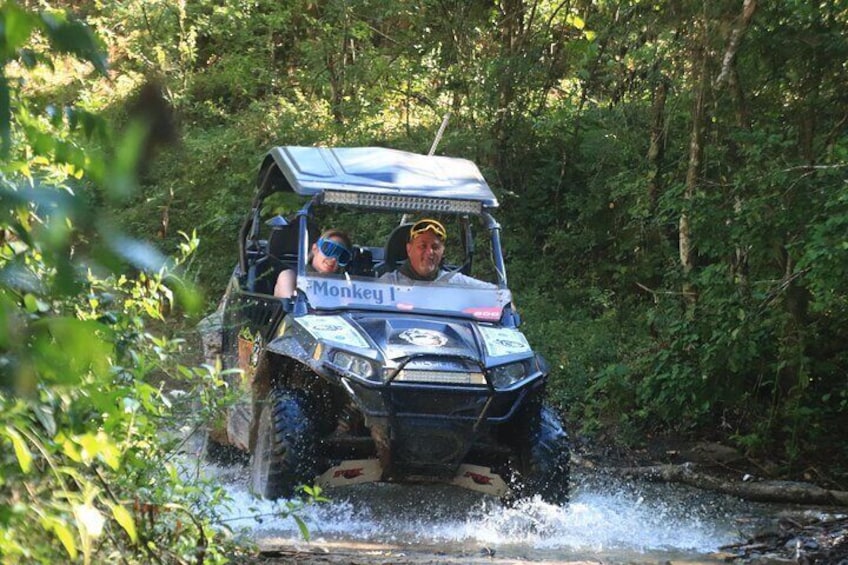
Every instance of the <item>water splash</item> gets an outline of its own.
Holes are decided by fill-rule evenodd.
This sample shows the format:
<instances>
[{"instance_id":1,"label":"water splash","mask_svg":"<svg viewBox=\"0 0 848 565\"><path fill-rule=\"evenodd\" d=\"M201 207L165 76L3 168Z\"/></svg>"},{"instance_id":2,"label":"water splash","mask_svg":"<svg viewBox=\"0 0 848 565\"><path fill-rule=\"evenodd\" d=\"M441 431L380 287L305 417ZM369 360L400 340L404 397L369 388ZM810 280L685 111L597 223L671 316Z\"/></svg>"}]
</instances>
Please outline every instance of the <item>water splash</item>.
<instances>
[{"instance_id":1,"label":"water splash","mask_svg":"<svg viewBox=\"0 0 848 565\"><path fill-rule=\"evenodd\" d=\"M308 526L313 540L346 540L407 546L429 546L470 548L483 547L514 553L531 549L535 552L598 554L643 554L649 552L680 552L706 554L717 551L719 547L739 540L725 502L688 490L674 490L666 486L654 493L649 485L586 481L575 487L571 502L563 507L553 506L535 498L507 507L492 498L446 486L373 484L330 491L332 503L309 506L299 513ZM296 545L302 542L298 526L286 513L286 501L256 500L242 483L231 482L228 489L234 501L224 512L235 529L243 528L259 541L271 539Z\"/></svg>"}]
</instances>

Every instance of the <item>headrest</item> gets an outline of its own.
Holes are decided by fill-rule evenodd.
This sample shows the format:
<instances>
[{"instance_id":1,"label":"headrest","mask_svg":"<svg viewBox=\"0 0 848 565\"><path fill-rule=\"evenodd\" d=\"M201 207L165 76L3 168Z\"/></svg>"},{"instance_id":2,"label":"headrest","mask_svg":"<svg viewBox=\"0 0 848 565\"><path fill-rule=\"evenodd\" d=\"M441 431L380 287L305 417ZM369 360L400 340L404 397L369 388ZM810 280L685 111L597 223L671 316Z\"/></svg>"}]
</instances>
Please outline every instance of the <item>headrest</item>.
<instances>
[{"instance_id":1,"label":"headrest","mask_svg":"<svg viewBox=\"0 0 848 565\"><path fill-rule=\"evenodd\" d=\"M389 236L386 243L384 257L384 261L387 269L394 269L407 259L406 245L409 238L409 234L412 224L403 224L396 227Z\"/></svg>"}]
</instances>

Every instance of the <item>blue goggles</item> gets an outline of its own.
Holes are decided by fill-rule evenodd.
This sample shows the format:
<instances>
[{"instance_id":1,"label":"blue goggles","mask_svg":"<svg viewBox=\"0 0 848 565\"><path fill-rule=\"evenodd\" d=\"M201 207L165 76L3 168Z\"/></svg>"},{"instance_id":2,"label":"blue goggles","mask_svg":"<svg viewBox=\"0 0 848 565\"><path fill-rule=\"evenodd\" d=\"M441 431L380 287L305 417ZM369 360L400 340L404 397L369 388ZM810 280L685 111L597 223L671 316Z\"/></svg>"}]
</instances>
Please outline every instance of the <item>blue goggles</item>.
<instances>
[{"instance_id":1,"label":"blue goggles","mask_svg":"<svg viewBox=\"0 0 848 565\"><path fill-rule=\"evenodd\" d=\"M320 252L327 257L335 259L338 265L342 267L346 266L352 258L351 251L344 245L332 239L320 237L317 243L317 246Z\"/></svg>"}]
</instances>

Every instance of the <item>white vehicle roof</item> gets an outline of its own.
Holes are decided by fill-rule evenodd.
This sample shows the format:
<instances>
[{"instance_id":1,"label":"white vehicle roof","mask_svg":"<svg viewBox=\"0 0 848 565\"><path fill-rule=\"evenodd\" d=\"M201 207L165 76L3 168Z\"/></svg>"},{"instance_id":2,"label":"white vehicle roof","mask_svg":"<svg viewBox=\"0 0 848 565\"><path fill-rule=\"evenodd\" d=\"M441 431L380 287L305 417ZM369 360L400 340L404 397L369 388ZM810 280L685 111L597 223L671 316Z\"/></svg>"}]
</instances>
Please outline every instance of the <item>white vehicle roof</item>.
<instances>
[{"instance_id":1,"label":"white vehicle roof","mask_svg":"<svg viewBox=\"0 0 848 565\"><path fill-rule=\"evenodd\" d=\"M259 184L270 191L289 190L304 196L312 196L326 192L348 193L363 202L363 195L389 195L403 197L435 198L448 200L478 202L481 208L494 208L498 206L497 200L477 166L469 160L451 157L422 155L383 147L323 147L279 146L269 150L260 173Z\"/></svg>"}]
</instances>

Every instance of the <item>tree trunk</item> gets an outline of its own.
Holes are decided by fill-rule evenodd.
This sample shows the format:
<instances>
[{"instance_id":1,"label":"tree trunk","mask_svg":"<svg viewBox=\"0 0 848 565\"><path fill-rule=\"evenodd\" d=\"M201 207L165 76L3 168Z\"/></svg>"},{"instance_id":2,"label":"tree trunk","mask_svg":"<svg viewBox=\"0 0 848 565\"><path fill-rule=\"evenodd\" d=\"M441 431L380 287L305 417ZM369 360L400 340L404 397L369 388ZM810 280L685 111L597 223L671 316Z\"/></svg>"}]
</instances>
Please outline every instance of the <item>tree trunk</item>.
<instances>
[{"instance_id":1,"label":"tree trunk","mask_svg":"<svg viewBox=\"0 0 848 565\"><path fill-rule=\"evenodd\" d=\"M497 162L501 170L508 170L507 154L509 150L511 125L513 116L513 104L515 97L515 56L521 49L525 10L524 0L502 0L500 3L501 13L500 60L502 67L498 82L497 102L495 128L495 137L497 145Z\"/></svg>"},{"instance_id":2,"label":"tree trunk","mask_svg":"<svg viewBox=\"0 0 848 565\"><path fill-rule=\"evenodd\" d=\"M693 200L699 185L704 145L705 102L707 91L707 64L708 52L703 43L706 39L706 31L702 22L701 37L702 43L697 45L693 54L693 63L695 93L691 112L692 126L690 137L688 165L685 184L683 208L679 221L679 254L681 266L684 275L687 279L693 270L694 262L694 244L690 220ZM688 280L684 283L683 292L690 300L694 298L694 288Z\"/></svg>"},{"instance_id":3,"label":"tree trunk","mask_svg":"<svg viewBox=\"0 0 848 565\"><path fill-rule=\"evenodd\" d=\"M649 166L648 194L652 216L656 210L661 187L660 172L664 154L665 140L665 107L668 93L669 83L666 77L661 76L654 92L652 110L652 125L650 137L650 143L647 158Z\"/></svg>"},{"instance_id":4,"label":"tree trunk","mask_svg":"<svg viewBox=\"0 0 848 565\"><path fill-rule=\"evenodd\" d=\"M739 80L738 72L734 60L733 67L729 72L728 84L734 107L737 127L743 130L750 131L751 127L751 120L743 90ZM734 254L731 260L731 274L738 285L747 289L748 283L749 257L749 245L745 244L741 245L737 243ZM742 214L744 203L741 195L738 193L733 196L734 206L734 221ZM728 149L731 159L735 163L741 163L741 159L738 154L738 146L734 141L728 141Z\"/></svg>"},{"instance_id":5,"label":"tree trunk","mask_svg":"<svg viewBox=\"0 0 848 565\"><path fill-rule=\"evenodd\" d=\"M735 70L735 58L742 39L749 26L757 6L757 0L744 0L742 13L738 24L734 27L729 36L728 45L723 58L722 65L720 73L715 82L715 86L717 89L730 79L731 75Z\"/></svg>"},{"instance_id":6,"label":"tree trunk","mask_svg":"<svg viewBox=\"0 0 848 565\"><path fill-rule=\"evenodd\" d=\"M771 480L746 482L725 480L712 475L699 472L694 464L687 463L679 465L655 465L643 467L611 468L610 471L620 476L641 478L654 481L682 483L706 490L728 494L752 501L767 502L826 505L848 505L848 492L830 490L811 484L788 481Z\"/></svg>"}]
</instances>

